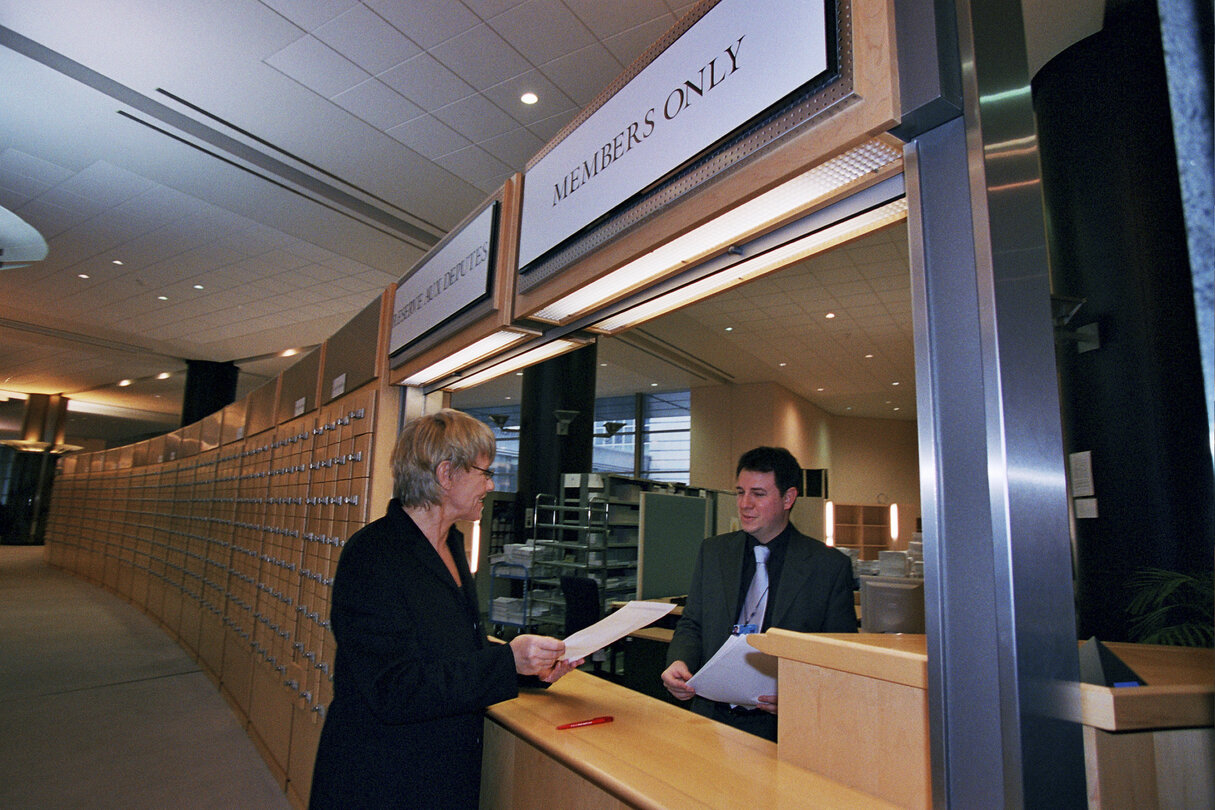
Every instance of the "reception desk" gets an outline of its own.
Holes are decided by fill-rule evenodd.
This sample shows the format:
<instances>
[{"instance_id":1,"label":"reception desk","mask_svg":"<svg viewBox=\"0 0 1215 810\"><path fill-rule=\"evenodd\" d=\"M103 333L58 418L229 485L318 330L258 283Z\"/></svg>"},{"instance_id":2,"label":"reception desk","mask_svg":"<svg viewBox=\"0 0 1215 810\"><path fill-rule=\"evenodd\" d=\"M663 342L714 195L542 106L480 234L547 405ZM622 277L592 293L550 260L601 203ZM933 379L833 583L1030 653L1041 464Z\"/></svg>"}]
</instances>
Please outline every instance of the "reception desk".
<instances>
[{"instance_id":1,"label":"reception desk","mask_svg":"<svg viewBox=\"0 0 1215 810\"><path fill-rule=\"evenodd\" d=\"M573 672L546 690L527 690L516 699L491 707L485 722L482 808L574 807L613 810L620 808L741 808L880 808L896 806L780 758L775 744L583 672ZM615 717L612 723L558 731L557 725L604 715Z\"/></svg>"},{"instance_id":2,"label":"reception desk","mask_svg":"<svg viewBox=\"0 0 1215 810\"><path fill-rule=\"evenodd\" d=\"M923 635L801 634L777 629L749 638L754 647L779 658L780 697L779 758L905 807L931 807L931 773L929 755L926 642ZM1083 725L1090 808L1215 807L1215 650L1111 643L1106 645L1142 677L1147 686L1118 689L1079 683L1064 684L1056 708L1058 715Z\"/></svg>"}]
</instances>

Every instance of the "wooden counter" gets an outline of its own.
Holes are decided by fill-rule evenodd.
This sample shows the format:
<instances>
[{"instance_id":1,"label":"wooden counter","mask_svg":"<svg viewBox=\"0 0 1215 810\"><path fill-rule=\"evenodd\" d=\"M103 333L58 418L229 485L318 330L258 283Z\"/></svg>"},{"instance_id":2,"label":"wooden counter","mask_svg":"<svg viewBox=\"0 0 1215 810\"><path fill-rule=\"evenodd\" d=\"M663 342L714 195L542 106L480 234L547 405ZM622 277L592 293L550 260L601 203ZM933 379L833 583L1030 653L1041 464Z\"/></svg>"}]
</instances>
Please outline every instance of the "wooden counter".
<instances>
[{"instance_id":1,"label":"wooden counter","mask_svg":"<svg viewBox=\"0 0 1215 810\"><path fill-rule=\"evenodd\" d=\"M931 808L931 770L929 753L926 643L923 635L845 634L805 634L775 628L747 638L750 644L778 658L780 760L811 770L904 807Z\"/></svg>"},{"instance_id":2,"label":"wooden counter","mask_svg":"<svg viewBox=\"0 0 1215 810\"><path fill-rule=\"evenodd\" d=\"M527 690L516 699L492 706L485 724L485 749L482 782L482 808L532 808L549 806L587 808L746 808L874 808L895 806L778 758L776 744L582 672L573 672L546 690ZM614 716L613 723L560 731L556 725L603 715Z\"/></svg>"},{"instance_id":3,"label":"wooden counter","mask_svg":"<svg viewBox=\"0 0 1215 810\"><path fill-rule=\"evenodd\" d=\"M928 744L926 639L923 635L801 634L777 629L748 638L756 648L779 657L781 759L906 806L931 806L931 783ZM1146 686L1119 689L1079 683L1063 684L1054 706L1058 716L1083 724L1090 807L1215 807L1215 650L1109 643L1105 645L1145 680Z\"/></svg>"}]
</instances>

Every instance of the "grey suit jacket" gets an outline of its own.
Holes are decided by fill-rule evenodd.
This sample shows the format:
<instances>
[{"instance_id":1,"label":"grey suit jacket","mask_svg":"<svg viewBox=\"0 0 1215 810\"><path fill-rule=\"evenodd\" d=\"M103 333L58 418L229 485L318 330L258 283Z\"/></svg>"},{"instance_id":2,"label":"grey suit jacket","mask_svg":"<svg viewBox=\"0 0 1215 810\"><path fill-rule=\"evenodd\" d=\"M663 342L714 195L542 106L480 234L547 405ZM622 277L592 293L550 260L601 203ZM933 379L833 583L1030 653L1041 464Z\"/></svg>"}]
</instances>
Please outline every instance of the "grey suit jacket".
<instances>
[{"instance_id":1,"label":"grey suit jacket","mask_svg":"<svg viewBox=\"0 0 1215 810\"><path fill-rule=\"evenodd\" d=\"M854 605L851 561L845 554L801 533L791 526L791 537L775 595L775 604L767 607L769 626L804 632L856 632L857 624ZM668 664L682 659L694 674L727 640L738 617L746 533L738 531L708 538L702 542L685 606L668 651Z\"/></svg>"}]
</instances>

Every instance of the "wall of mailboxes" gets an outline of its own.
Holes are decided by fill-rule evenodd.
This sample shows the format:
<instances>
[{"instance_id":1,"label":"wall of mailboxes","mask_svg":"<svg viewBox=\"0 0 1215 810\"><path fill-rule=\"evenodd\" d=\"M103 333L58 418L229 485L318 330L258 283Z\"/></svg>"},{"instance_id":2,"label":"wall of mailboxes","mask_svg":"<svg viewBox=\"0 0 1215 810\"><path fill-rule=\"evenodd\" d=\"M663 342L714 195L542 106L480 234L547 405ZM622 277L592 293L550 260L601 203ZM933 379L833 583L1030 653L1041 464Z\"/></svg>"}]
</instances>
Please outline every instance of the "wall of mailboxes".
<instances>
[{"instance_id":1,"label":"wall of mailboxes","mask_svg":"<svg viewBox=\"0 0 1215 810\"><path fill-rule=\"evenodd\" d=\"M333 640L329 625L329 592L338 557L348 535L369 520L378 404L386 398L373 346L378 345L381 302L377 301L322 347L252 394L195 424L138 444L61 459L45 531L46 561L114 592L159 621L198 662L224 695L294 805L305 805L319 732L332 691Z\"/></svg>"}]
</instances>

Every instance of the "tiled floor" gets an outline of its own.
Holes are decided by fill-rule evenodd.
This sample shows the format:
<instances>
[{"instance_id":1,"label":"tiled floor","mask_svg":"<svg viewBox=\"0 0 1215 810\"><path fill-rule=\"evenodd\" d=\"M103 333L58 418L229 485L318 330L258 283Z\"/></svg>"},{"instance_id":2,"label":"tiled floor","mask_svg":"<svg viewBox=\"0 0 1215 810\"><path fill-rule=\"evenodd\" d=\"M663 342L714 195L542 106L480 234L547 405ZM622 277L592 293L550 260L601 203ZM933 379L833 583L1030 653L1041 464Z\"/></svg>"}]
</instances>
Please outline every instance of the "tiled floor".
<instances>
[{"instance_id":1,"label":"tiled floor","mask_svg":"<svg viewBox=\"0 0 1215 810\"><path fill-rule=\"evenodd\" d=\"M0 809L13 810L60 808L175 808L287 808L291 806L226 702L196 663L152 619L115 595L45 564L41 546L0 546Z\"/></svg>"}]
</instances>

